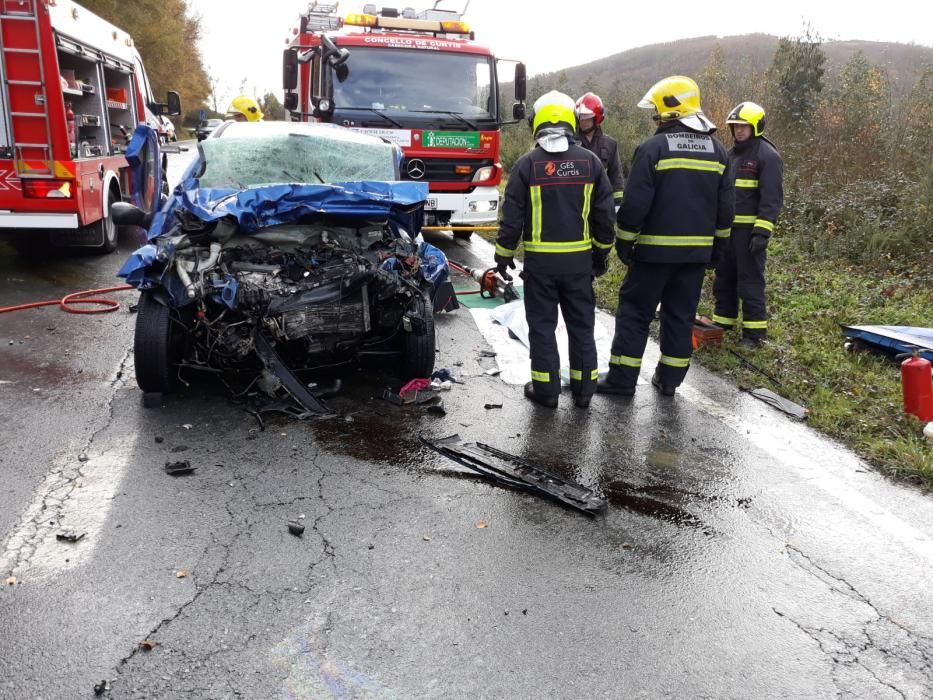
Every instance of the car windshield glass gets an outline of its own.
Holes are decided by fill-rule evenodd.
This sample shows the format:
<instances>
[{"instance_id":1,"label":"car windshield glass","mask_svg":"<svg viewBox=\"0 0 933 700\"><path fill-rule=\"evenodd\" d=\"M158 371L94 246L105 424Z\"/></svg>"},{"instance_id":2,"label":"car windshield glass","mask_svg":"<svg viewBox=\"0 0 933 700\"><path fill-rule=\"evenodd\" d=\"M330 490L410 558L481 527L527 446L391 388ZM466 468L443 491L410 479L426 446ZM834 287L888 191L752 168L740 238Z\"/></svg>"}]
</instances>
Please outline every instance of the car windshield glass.
<instances>
[{"instance_id":1,"label":"car windshield glass","mask_svg":"<svg viewBox=\"0 0 933 700\"><path fill-rule=\"evenodd\" d=\"M346 65L350 69L347 78L342 82L334 78L334 102L336 109L370 109L406 112L451 112L475 119L490 119L496 116L495 96L490 89L493 73L491 60L488 56L454 53L389 48L353 47Z\"/></svg>"},{"instance_id":2,"label":"car windshield glass","mask_svg":"<svg viewBox=\"0 0 933 700\"><path fill-rule=\"evenodd\" d=\"M199 179L202 187L233 187L241 189L252 186L285 183L318 184L366 180L383 181L396 180L395 146L370 139L363 139L349 131L335 127L332 132L324 134L298 133L280 133L269 135L232 136L205 140L201 145L205 166Z\"/></svg>"}]
</instances>

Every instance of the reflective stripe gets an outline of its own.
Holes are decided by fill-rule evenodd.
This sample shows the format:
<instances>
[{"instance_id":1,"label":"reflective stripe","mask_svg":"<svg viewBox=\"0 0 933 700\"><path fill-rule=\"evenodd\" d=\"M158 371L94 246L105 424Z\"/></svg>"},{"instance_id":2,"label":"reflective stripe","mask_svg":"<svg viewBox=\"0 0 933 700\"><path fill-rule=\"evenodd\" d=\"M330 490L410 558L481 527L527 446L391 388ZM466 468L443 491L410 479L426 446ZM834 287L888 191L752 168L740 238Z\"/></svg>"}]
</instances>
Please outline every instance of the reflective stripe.
<instances>
[{"instance_id":1,"label":"reflective stripe","mask_svg":"<svg viewBox=\"0 0 933 700\"><path fill-rule=\"evenodd\" d=\"M628 242L633 242L637 240L639 236L639 233L621 229L617 232L616 237L617 239Z\"/></svg>"},{"instance_id":2,"label":"reflective stripe","mask_svg":"<svg viewBox=\"0 0 933 700\"><path fill-rule=\"evenodd\" d=\"M526 253L565 253L586 252L591 251L592 247L590 240L585 240L581 241L561 242L525 242L524 246Z\"/></svg>"},{"instance_id":3,"label":"reflective stripe","mask_svg":"<svg viewBox=\"0 0 933 700\"><path fill-rule=\"evenodd\" d=\"M619 199L623 197L624 193L622 190L613 192L613 199Z\"/></svg>"},{"instance_id":4,"label":"reflective stripe","mask_svg":"<svg viewBox=\"0 0 933 700\"><path fill-rule=\"evenodd\" d=\"M589 218L591 206L591 199L593 187L593 183L591 183L584 186L584 198L582 214L583 224L583 236L585 240L590 240L590 229Z\"/></svg>"},{"instance_id":5,"label":"reflective stripe","mask_svg":"<svg viewBox=\"0 0 933 700\"><path fill-rule=\"evenodd\" d=\"M516 249L508 249L501 245L501 244L496 243L495 254L500 256L507 257L513 257Z\"/></svg>"},{"instance_id":6,"label":"reflective stripe","mask_svg":"<svg viewBox=\"0 0 933 700\"><path fill-rule=\"evenodd\" d=\"M540 186L531 186L530 190L532 210L532 222L531 241L540 241L542 225L542 215L541 192Z\"/></svg>"},{"instance_id":7,"label":"reflective stripe","mask_svg":"<svg viewBox=\"0 0 933 700\"><path fill-rule=\"evenodd\" d=\"M670 246L675 247L682 246L699 247L712 246L714 241L714 236L692 236L650 235L641 235L638 239L638 245Z\"/></svg>"},{"instance_id":8,"label":"reflective stripe","mask_svg":"<svg viewBox=\"0 0 933 700\"><path fill-rule=\"evenodd\" d=\"M688 368L690 363L690 358L679 358L668 356L662 354L660 358L660 363L669 366L677 368Z\"/></svg>"},{"instance_id":9,"label":"reflective stripe","mask_svg":"<svg viewBox=\"0 0 933 700\"><path fill-rule=\"evenodd\" d=\"M636 368L640 368L642 364L642 358L631 357L620 355L610 355L610 364L618 365Z\"/></svg>"},{"instance_id":10,"label":"reflective stripe","mask_svg":"<svg viewBox=\"0 0 933 700\"><path fill-rule=\"evenodd\" d=\"M735 184L736 187L745 188L757 188L759 185L759 181L756 179L736 179Z\"/></svg>"},{"instance_id":11,"label":"reflective stripe","mask_svg":"<svg viewBox=\"0 0 933 700\"><path fill-rule=\"evenodd\" d=\"M550 372L542 372L532 371L531 373L533 381L548 383L550 380Z\"/></svg>"},{"instance_id":12,"label":"reflective stripe","mask_svg":"<svg viewBox=\"0 0 933 700\"><path fill-rule=\"evenodd\" d=\"M734 224L754 224L757 219L757 215L736 215L733 221Z\"/></svg>"},{"instance_id":13,"label":"reflective stripe","mask_svg":"<svg viewBox=\"0 0 933 700\"><path fill-rule=\"evenodd\" d=\"M768 321L743 321L742 326L747 329L767 329L768 325Z\"/></svg>"},{"instance_id":14,"label":"reflective stripe","mask_svg":"<svg viewBox=\"0 0 933 700\"><path fill-rule=\"evenodd\" d=\"M574 381L583 381L583 374L582 370L578 370L570 369L570 379ZM598 370L595 369L591 371L591 375L590 377L591 381L598 381Z\"/></svg>"},{"instance_id":15,"label":"reflective stripe","mask_svg":"<svg viewBox=\"0 0 933 700\"><path fill-rule=\"evenodd\" d=\"M756 219L754 223L755 227L764 229L770 232L772 232L774 228L774 224L771 222L760 218Z\"/></svg>"},{"instance_id":16,"label":"reflective stripe","mask_svg":"<svg viewBox=\"0 0 933 700\"><path fill-rule=\"evenodd\" d=\"M594 239L592 241L593 246L601 250L609 250L613 247L613 243L604 243L598 240Z\"/></svg>"},{"instance_id":17,"label":"reflective stripe","mask_svg":"<svg viewBox=\"0 0 933 700\"><path fill-rule=\"evenodd\" d=\"M724 173L726 166L719 162L700 159L684 158L667 158L659 160L655 167L657 171L680 169L696 170L700 171L713 172L720 174Z\"/></svg>"},{"instance_id":18,"label":"reflective stripe","mask_svg":"<svg viewBox=\"0 0 933 700\"><path fill-rule=\"evenodd\" d=\"M720 238L729 238L731 235L731 228L727 229L717 229L715 232L715 237Z\"/></svg>"},{"instance_id":19,"label":"reflective stripe","mask_svg":"<svg viewBox=\"0 0 933 700\"><path fill-rule=\"evenodd\" d=\"M737 318L731 318L720 316L714 314L712 318L713 323L720 325L734 326L738 319Z\"/></svg>"}]
</instances>

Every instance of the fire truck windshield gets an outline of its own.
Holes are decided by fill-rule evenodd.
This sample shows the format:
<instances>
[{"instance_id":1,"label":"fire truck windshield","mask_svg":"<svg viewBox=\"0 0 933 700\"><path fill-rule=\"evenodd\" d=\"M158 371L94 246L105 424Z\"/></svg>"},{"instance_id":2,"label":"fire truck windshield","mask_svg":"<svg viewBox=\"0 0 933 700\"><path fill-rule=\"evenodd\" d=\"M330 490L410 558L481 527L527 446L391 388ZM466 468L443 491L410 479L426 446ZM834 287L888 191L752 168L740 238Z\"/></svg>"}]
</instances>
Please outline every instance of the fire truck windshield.
<instances>
[{"instance_id":1,"label":"fire truck windshield","mask_svg":"<svg viewBox=\"0 0 933 700\"><path fill-rule=\"evenodd\" d=\"M334 77L334 110L363 110L392 114L392 120L404 119L399 113L409 113L412 117L449 123L460 128L489 128L489 121L498 121L495 90L490 89L495 80L493 59L487 56L445 52L368 47L354 47L346 65L350 69L343 83Z\"/></svg>"}]
</instances>

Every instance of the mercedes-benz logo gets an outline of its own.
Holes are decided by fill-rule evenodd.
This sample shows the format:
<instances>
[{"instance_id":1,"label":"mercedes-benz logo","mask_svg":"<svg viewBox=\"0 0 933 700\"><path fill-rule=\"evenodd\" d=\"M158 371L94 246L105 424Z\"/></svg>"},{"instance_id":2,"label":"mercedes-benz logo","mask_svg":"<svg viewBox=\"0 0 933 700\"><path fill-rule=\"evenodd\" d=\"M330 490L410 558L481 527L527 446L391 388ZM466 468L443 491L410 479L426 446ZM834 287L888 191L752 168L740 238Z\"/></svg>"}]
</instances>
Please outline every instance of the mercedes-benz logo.
<instances>
[{"instance_id":1,"label":"mercedes-benz logo","mask_svg":"<svg viewBox=\"0 0 933 700\"><path fill-rule=\"evenodd\" d=\"M426 167L424 162L420 159L412 159L407 162L406 171L409 177L413 179L419 179L423 178L426 172Z\"/></svg>"}]
</instances>

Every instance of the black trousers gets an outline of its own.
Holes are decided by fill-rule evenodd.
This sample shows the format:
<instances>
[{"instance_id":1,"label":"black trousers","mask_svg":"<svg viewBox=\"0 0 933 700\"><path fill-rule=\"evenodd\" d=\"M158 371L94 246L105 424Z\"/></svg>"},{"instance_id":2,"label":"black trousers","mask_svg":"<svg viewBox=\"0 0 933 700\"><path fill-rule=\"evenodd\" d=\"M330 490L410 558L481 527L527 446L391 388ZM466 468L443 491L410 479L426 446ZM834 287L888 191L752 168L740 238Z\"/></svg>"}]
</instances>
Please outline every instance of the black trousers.
<instances>
[{"instance_id":1,"label":"black trousers","mask_svg":"<svg viewBox=\"0 0 933 700\"><path fill-rule=\"evenodd\" d=\"M559 353L555 335L559 306L568 332L571 385L572 393L586 396L594 394L597 377L597 354L594 336L595 314L595 300L591 274L554 274L528 273L524 274L524 303L529 332L530 353L533 385L535 393L544 396L557 396L561 390Z\"/></svg>"},{"instance_id":2,"label":"black trousers","mask_svg":"<svg viewBox=\"0 0 933 700\"><path fill-rule=\"evenodd\" d=\"M649 328L659 301L661 305L660 348L662 352L658 367L661 381L664 385L675 387L681 384L688 370L693 348L692 339L694 321L702 289L705 267L704 263L653 263L635 262L629 269L620 289L608 382L619 385L634 386L637 381L648 336Z\"/></svg>"},{"instance_id":3,"label":"black trousers","mask_svg":"<svg viewBox=\"0 0 933 700\"><path fill-rule=\"evenodd\" d=\"M741 300L743 336L762 338L767 336L767 317L765 286L766 250L754 257L748 249L752 226L737 226L732 229L732 233L722 260L716 269L713 289L715 301L714 323L731 329L738 323L739 305Z\"/></svg>"}]
</instances>

